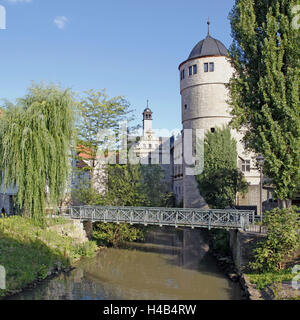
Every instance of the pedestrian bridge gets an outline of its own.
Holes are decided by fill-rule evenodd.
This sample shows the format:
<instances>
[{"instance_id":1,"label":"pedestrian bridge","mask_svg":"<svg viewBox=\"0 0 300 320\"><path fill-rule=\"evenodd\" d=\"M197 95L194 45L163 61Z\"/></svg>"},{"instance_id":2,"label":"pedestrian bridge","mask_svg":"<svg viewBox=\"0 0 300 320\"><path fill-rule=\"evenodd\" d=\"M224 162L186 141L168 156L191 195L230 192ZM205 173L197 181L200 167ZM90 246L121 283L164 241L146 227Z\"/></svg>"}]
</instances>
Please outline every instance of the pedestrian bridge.
<instances>
[{"instance_id":1,"label":"pedestrian bridge","mask_svg":"<svg viewBox=\"0 0 300 320\"><path fill-rule=\"evenodd\" d=\"M176 227L205 228L210 229L214 228L235 229L245 229L254 224L254 211L247 210L219 209L192 209L170 208L127 207L111 207L89 206L83 206L81 207L71 207L66 210L66 215L72 219L78 219L82 221L101 222L107 223L109 222L118 224L123 223L146 225L171 226Z\"/></svg>"}]
</instances>

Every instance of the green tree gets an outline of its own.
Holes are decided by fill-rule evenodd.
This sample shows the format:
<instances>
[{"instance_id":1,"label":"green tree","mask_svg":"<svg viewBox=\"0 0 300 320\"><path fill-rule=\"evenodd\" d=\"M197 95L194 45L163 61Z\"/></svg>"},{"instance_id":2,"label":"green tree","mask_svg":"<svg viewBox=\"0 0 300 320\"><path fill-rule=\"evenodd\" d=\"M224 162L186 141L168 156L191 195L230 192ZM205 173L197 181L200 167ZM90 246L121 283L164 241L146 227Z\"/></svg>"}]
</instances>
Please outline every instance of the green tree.
<instances>
[{"instance_id":1,"label":"green tree","mask_svg":"<svg viewBox=\"0 0 300 320\"><path fill-rule=\"evenodd\" d=\"M266 239L260 242L254 252L254 261L250 263L250 267L254 270L265 272L281 271L285 266L286 259L291 257L294 252L299 248L300 243L299 230L300 226L299 219L300 216L298 207L293 207L290 209L281 209L277 208L270 212L265 212L263 225L266 226L268 231Z\"/></svg>"},{"instance_id":2,"label":"green tree","mask_svg":"<svg viewBox=\"0 0 300 320\"><path fill-rule=\"evenodd\" d=\"M142 175L142 179L147 199L147 206L156 207L170 207L174 206L173 192L168 192L168 188L167 184L165 180L165 173L160 165L151 164L151 165L141 165Z\"/></svg>"},{"instance_id":3,"label":"green tree","mask_svg":"<svg viewBox=\"0 0 300 320\"><path fill-rule=\"evenodd\" d=\"M224 208L227 206L233 206L235 202L237 192L245 192L247 188L247 184L242 173L238 171L237 164L237 152L235 139L231 137L230 129L225 127L223 128L216 128L215 133L209 132L205 135L204 148L204 152L205 158L203 174L196 176L200 193L211 208Z\"/></svg>"},{"instance_id":4,"label":"green tree","mask_svg":"<svg viewBox=\"0 0 300 320\"><path fill-rule=\"evenodd\" d=\"M100 91L90 90L84 93L86 94L81 99L79 103L80 116L77 122L78 140L78 152L85 154L86 166L81 169L90 172L92 183L99 179L96 168L99 162L99 153L107 155L108 151L116 150L116 143L120 137L119 124L120 122L125 120L129 122L133 119L129 103L125 98L121 96L110 98L107 96L104 90Z\"/></svg>"},{"instance_id":5,"label":"green tree","mask_svg":"<svg viewBox=\"0 0 300 320\"><path fill-rule=\"evenodd\" d=\"M143 240L145 232L144 227L137 227L126 224L105 223L95 223L93 231L93 238L101 245L117 247L125 242L131 242L139 240Z\"/></svg>"},{"instance_id":6,"label":"green tree","mask_svg":"<svg viewBox=\"0 0 300 320\"><path fill-rule=\"evenodd\" d=\"M235 73L228 86L230 91L233 120L232 125L237 129L243 127L248 130L243 140L247 147L255 152L264 154L265 159L264 172L272 180L274 188L274 195L278 200L281 207L290 207L291 200L300 189L300 122L299 113L300 109L299 96L300 32L293 27L292 23L294 16L292 9L296 4L300 4L298 0L237 0L230 15L232 34L234 40L230 50L231 60Z\"/></svg>"},{"instance_id":7,"label":"green tree","mask_svg":"<svg viewBox=\"0 0 300 320\"><path fill-rule=\"evenodd\" d=\"M148 202L147 195L143 181L143 178L140 164L134 165L130 164L124 165L117 164L115 165L107 165L107 191L104 197L102 198L105 204L109 205L118 206L142 206L147 205Z\"/></svg>"},{"instance_id":8,"label":"green tree","mask_svg":"<svg viewBox=\"0 0 300 320\"><path fill-rule=\"evenodd\" d=\"M43 220L46 201L51 205L56 206L65 193L70 171L70 152L74 129L74 103L71 92L60 88L54 85L33 85L26 96L18 101L17 106L7 103L0 121L0 171L4 174L0 178L5 187L17 186L18 192L15 199L17 205L26 214L31 216L36 220Z\"/></svg>"}]
</instances>

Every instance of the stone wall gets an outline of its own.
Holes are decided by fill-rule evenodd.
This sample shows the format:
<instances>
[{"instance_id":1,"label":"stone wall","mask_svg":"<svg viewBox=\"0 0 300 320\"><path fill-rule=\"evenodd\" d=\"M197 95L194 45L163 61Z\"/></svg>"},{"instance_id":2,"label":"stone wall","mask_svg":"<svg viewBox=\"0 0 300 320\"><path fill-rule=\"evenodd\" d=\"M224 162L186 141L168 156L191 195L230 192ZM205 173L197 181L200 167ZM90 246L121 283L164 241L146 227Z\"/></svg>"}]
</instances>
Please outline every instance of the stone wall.
<instances>
[{"instance_id":1,"label":"stone wall","mask_svg":"<svg viewBox=\"0 0 300 320\"><path fill-rule=\"evenodd\" d=\"M64 224L56 225L49 227L49 229L55 231L63 236L72 237L76 243L83 243L88 241L88 239L86 231L85 231L83 223L82 224L80 220L71 220Z\"/></svg>"},{"instance_id":2,"label":"stone wall","mask_svg":"<svg viewBox=\"0 0 300 320\"><path fill-rule=\"evenodd\" d=\"M248 187L248 191L246 195L245 193L245 196L238 195L237 200L237 206L249 206L249 205L258 207L257 208L257 212L259 212L260 204L260 185L251 185ZM263 190L262 194L263 206L263 210L273 209L274 207L275 206L269 207L268 204L269 206L268 197L268 191L264 189Z\"/></svg>"},{"instance_id":3,"label":"stone wall","mask_svg":"<svg viewBox=\"0 0 300 320\"><path fill-rule=\"evenodd\" d=\"M253 256L253 249L256 247L257 243L265 238L264 234L257 233L253 233L245 232L241 230L230 230L230 246L235 264L239 274L249 271L248 263L252 260Z\"/></svg>"}]
</instances>

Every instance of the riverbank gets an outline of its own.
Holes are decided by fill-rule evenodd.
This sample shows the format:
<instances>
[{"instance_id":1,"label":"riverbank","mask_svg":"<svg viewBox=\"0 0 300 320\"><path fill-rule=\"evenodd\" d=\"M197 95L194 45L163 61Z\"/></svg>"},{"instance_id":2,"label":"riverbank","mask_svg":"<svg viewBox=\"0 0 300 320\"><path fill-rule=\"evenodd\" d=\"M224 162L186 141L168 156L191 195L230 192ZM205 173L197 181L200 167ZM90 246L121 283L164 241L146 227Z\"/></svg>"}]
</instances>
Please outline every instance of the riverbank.
<instances>
[{"instance_id":1,"label":"riverbank","mask_svg":"<svg viewBox=\"0 0 300 320\"><path fill-rule=\"evenodd\" d=\"M300 291L293 288L292 281L298 273L293 273L292 268L300 263L300 248L294 255L294 257L284 262L287 266L286 269L276 272L265 272L263 273L253 272L249 266L249 263L254 259L253 251L259 241L260 241L266 236L262 235L245 234L244 232L239 234L239 242L234 245L240 249L233 251L232 246L229 247L225 245L227 241L226 237L217 239L217 243L221 244L221 250L211 244L213 254L217 261L219 266L227 276L230 279L235 282L239 282L244 292L244 296L250 300L291 300L299 299L300 295Z\"/></svg>"},{"instance_id":2,"label":"riverbank","mask_svg":"<svg viewBox=\"0 0 300 320\"><path fill-rule=\"evenodd\" d=\"M300 300L300 291L293 288L292 283L293 279L295 279L297 273L293 273L292 269L288 268L278 272L260 273L249 273L244 275L245 282L249 290L251 300Z\"/></svg>"},{"instance_id":3,"label":"riverbank","mask_svg":"<svg viewBox=\"0 0 300 320\"><path fill-rule=\"evenodd\" d=\"M0 289L0 298L18 293L29 286L34 286L36 283L61 272L70 270L73 264L81 258L93 256L98 248L94 241L83 241L67 235L61 231L66 229L69 222L63 218L55 219L50 219L46 221L46 226L42 227L38 226L30 219L15 216L10 218L0 219L0 265L5 268L6 276L6 290ZM70 229L74 228L71 225Z\"/></svg>"},{"instance_id":4,"label":"riverbank","mask_svg":"<svg viewBox=\"0 0 300 320\"><path fill-rule=\"evenodd\" d=\"M118 248L107 248L98 252L95 257L82 259L75 264L75 269L70 272L64 273L50 280L44 281L34 289L25 291L10 298L12 300L108 300L230 300L240 300L242 293L237 283L230 282L217 266L214 258L207 252L207 245L200 240L199 230L166 228L152 228L143 242L129 242ZM199 250L200 246L204 248Z\"/></svg>"}]
</instances>

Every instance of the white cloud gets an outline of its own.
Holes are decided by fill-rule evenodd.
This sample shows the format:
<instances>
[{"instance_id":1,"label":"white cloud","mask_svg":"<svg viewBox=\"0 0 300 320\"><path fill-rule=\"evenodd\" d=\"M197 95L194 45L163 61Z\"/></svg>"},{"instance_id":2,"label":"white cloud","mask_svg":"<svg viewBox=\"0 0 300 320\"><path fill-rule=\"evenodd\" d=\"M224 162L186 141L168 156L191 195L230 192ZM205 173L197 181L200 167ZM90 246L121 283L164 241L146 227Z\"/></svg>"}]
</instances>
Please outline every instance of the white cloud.
<instances>
[{"instance_id":1,"label":"white cloud","mask_svg":"<svg viewBox=\"0 0 300 320\"><path fill-rule=\"evenodd\" d=\"M55 16L54 23L57 27L57 28L62 29L64 29L65 25L68 21L68 18L64 16L57 16L56 18Z\"/></svg>"}]
</instances>

